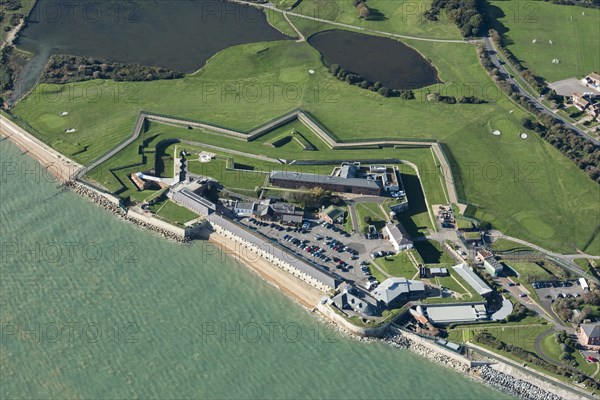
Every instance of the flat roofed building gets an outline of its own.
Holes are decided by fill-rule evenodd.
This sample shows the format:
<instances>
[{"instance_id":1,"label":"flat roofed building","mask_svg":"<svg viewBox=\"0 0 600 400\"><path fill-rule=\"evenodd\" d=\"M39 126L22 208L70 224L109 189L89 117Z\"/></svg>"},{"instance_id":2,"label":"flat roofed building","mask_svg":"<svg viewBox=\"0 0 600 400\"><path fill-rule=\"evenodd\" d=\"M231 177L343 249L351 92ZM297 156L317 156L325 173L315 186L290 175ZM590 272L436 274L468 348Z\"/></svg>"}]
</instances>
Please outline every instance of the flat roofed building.
<instances>
[{"instance_id":1,"label":"flat roofed building","mask_svg":"<svg viewBox=\"0 0 600 400\"><path fill-rule=\"evenodd\" d=\"M425 287L422 281L410 280L400 277L396 277L394 278L389 278L384 281L374 290L372 292L373 297L379 301L387 305L394 304L397 300L418 297L424 295Z\"/></svg>"},{"instance_id":2,"label":"flat roofed building","mask_svg":"<svg viewBox=\"0 0 600 400\"><path fill-rule=\"evenodd\" d=\"M206 216L212 213L216 210L216 205L208 200L187 189L188 188L183 188L172 193L171 198L177 204L187 208L192 211L202 216Z\"/></svg>"},{"instance_id":3,"label":"flat roofed building","mask_svg":"<svg viewBox=\"0 0 600 400\"><path fill-rule=\"evenodd\" d=\"M334 176L285 171L272 171L269 178L271 184L280 187L293 189L321 187L326 190L334 192L379 196L381 192L381 188L375 180L356 178L346 178Z\"/></svg>"},{"instance_id":4,"label":"flat roofed building","mask_svg":"<svg viewBox=\"0 0 600 400\"><path fill-rule=\"evenodd\" d=\"M486 296L492 293L492 289L470 268L465 263L454 266L453 268L476 292L482 296Z\"/></svg>"},{"instance_id":5,"label":"flat roofed building","mask_svg":"<svg viewBox=\"0 0 600 400\"><path fill-rule=\"evenodd\" d=\"M459 305L433 306L428 306L426 309L427 316L432 323L439 325L446 325L451 323L464 322L474 322L488 319L487 315L487 311L484 304L466 305L457 304Z\"/></svg>"},{"instance_id":6,"label":"flat roofed building","mask_svg":"<svg viewBox=\"0 0 600 400\"><path fill-rule=\"evenodd\" d=\"M382 232L384 238L389 240L394 247L397 253L401 252L401 251L413 248L414 245L401 223L396 224L389 224L385 226Z\"/></svg>"},{"instance_id":7,"label":"flat roofed building","mask_svg":"<svg viewBox=\"0 0 600 400\"><path fill-rule=\"evenodd\" d=\"M479 259L483 262L483 265L486 271L491 275L495 277L503 271L503 267L501 263L497 261L492 253L486 250L479 250L477 254Z\"/></svg>"},{"instance_id":8,"label":"flat roofed building","mask_svg":"<svg viewBox=\"0 0 600 400\"><path fill-rule=\"evenodd\" d=\"M428 268L429 276L447 276L448 274L448 270L445 268L440 268L434 267L436 268Z\"/></svg>"}]
</instances>

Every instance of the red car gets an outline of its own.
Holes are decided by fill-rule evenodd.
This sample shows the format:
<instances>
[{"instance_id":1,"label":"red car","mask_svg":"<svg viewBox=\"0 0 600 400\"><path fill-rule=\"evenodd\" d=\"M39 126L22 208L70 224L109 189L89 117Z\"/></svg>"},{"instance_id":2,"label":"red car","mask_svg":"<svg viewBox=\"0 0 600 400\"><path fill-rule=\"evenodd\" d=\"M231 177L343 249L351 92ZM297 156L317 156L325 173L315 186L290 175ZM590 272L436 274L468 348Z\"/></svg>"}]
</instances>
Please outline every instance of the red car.
<instances>
[{"instance_id":1,"label":"red car","mask_svg":"<svg viewBox=\"0 0 600 400\"><path fill-rule=\"evenodd\" d=\"M587 360L590 362L596 362L599 360L596 358L591 356L587 356Z\"/></svg>"}]
</instances>

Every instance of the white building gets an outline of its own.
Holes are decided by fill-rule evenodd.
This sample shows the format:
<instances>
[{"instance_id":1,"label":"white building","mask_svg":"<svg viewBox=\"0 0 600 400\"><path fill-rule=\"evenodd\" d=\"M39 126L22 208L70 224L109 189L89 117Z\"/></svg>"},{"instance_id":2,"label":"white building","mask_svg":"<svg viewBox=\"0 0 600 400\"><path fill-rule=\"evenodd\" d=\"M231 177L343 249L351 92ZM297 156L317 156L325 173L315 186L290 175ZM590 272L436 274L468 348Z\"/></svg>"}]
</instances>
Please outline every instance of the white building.
<instances>
[{"instance_id":1,"label":"white building","mask_svg":"<svg viewBox=\"0 0 600 400\"><path fill-rule=\"evenodd\" d=\"M395 224L387 224L382 231L382 233L384 238L389 240L392 244L397 253L401 252L401 251L410 249L414 247L413 243L410 239L404 228L401 224L393 225Z\"/></svg>"},{"instance_id":2,"label":"white building","mask_svg":"<svg viewBox=\"0 0 600 400\"><path fill-rule=\"evenodd\" d=\"M453 268L478 294L482 296L486 296L492 293L492 289L476 274L473 271L467 264L463 263L455 266Z\"/></svg>"}]
</instances>

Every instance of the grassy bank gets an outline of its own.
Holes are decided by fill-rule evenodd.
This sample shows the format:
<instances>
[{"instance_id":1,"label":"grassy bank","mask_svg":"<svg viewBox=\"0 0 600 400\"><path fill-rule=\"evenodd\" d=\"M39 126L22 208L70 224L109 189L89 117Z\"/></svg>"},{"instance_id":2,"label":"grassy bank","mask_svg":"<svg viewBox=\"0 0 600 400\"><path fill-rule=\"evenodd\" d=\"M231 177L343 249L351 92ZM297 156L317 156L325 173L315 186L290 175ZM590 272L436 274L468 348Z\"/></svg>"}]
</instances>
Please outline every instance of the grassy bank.
<instances>
[{"instance_id":1,"label":"grassy bank","mask_svg":"<svg viewBox=\"0 0 600 400\"><path fill-rule=\"evenodd\" d=\"M498 20L507 30L504 35L507 39L508 47L518 58L522 60L525 67L549 81L554 81L574 77L580 77L594 71L600 70L600 57L598 51L600 47L600 10L570 6L559 5L538 1L514 1L492 1L488 11L493 15L498 16ZM559 64L553 64L552 59L559 59Z\"/></svg>"}]
</instances>

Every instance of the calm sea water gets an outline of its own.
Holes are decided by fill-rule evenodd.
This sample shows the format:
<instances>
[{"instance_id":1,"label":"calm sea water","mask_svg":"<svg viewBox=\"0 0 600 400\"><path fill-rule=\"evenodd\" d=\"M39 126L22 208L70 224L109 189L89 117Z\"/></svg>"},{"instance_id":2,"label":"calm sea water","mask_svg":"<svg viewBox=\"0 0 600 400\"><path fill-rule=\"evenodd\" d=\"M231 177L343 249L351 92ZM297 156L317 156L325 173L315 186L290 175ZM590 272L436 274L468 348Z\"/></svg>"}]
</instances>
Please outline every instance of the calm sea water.
<instances>
[{"instance_id":1,"label":"calm sea water","mask_svg":"<svg viewBox=\"0 0 600 400\"><path fill-rule=\"evenodd\" d=\"M376 343L360 343L337 333L227 255L220 254L205 244L174 244L124 222L69 191L62 191L39 166L6 140L0 142L0 236L1 248L0 287L0 399L13 398L139 398L250 399L381 398L410 399L505 399L504 395L407 352Z\"/></svg>"}]
</instances>

